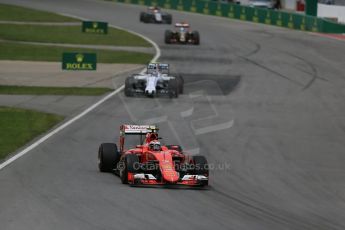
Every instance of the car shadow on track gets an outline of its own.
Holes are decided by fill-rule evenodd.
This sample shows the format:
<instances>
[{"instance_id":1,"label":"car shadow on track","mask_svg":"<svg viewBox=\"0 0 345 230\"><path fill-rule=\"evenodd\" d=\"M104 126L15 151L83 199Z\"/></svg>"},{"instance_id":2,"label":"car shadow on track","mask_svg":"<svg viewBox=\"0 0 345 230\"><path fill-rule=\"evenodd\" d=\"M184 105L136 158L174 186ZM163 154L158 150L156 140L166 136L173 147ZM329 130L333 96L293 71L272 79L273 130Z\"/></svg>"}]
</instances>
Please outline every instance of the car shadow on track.
<instances>
[{"instance_id":1,"label":"car shadow on track","mask_svg":"<svg viewBox=\"0 0 345 230\"><path fill-rule=\"evenodd\" d=\"M193 92L202 90L205 91L207 95L228 95L236 89L241 80L241 75L230 75L208 74L196 74L180 73L181 76L183 76L185 84L185 95Z\"/></svg>"},{"instance_id":2,"label":"car shadow on track","mask_svg":"<svg viewBox=\"0 0 345 230\"><path fill-rule=\"evenodd\" d=\"M190 187L186 186L172 185L130 185L130 187L136 188L140 188L145 189L143 188L156 189L161 189L178 190L196 190L205 191L209 191L213 190L212 186L200 187Z\"/></svg>"}]
</instances>

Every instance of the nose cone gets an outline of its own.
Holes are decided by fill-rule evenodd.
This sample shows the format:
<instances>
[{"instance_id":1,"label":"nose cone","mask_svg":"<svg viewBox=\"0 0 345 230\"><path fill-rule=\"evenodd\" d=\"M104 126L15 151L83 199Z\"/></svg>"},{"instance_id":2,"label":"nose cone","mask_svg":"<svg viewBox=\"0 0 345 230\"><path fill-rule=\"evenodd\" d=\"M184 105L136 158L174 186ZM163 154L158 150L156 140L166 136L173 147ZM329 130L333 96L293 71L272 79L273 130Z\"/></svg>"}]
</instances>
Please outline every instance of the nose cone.
<instances>
[{"instance_id":1,"label":"nose cone","mask_svg":"<svg viewBox=\"0 0 345 230\"><path fill-rule=\"evenodd\" d=\"M157 81L156 77L148 77L147 80L146 84L145 93L148 94L152 95L156 93L156 85Z\"/></svg>"},{"instance_id":2,"label":"nose cone","mask_svg":"<svg viewBox=\"0 0 345 230\"><path fill-rule=\"evenodd\" d=\"M180 41L184 42L186 39L185 33L183 31L180 35Z\"/></svg>"},{"instance_id":3,"label":"nose cone","mask_svg":"<svg viewBox=\"0 0 345 230\"><path fill-rule=\"evenodd\" d=\"M175 170L172 165L173 164L163 164L165 165L161 165L161 172L164 179L166 181L170 183L176 183L178 181L179 177L178 173Z\"/></svg>"},{"instance_id":4,"label":"nose cone","mask_svg":"<svg viewBox=\"0 0 345 230\"><path fill-rule=\"evenodd\" d=\"M153 90L149 89L144 92L147 94L152 95L156 93L155 90Z\"/></svg>"},{"instance_id":5,"label":"nose cone","mask_svg":"<svg viewBox=\"0 0 345 230\"><path fill-rule=\"evenodd\" d=\"M179 179L179 174L175 171L174 164L172 160L171 154L165 153L163 154L161 154L161 159L159 159L160 163L160 168L162 176L164 180L170 183L176 183Z\"/></svg>"},{"instance_id":6,"label":"nose cone","mask_svg":"<svg viewBox=\"0 0 345 230\"><path fill-rule=\"evenodd\" d=\"M156 11L154 13L155 19L157 22L161 22L162 20L162 16L160 12Z\"/></svg>"}]
</instances>

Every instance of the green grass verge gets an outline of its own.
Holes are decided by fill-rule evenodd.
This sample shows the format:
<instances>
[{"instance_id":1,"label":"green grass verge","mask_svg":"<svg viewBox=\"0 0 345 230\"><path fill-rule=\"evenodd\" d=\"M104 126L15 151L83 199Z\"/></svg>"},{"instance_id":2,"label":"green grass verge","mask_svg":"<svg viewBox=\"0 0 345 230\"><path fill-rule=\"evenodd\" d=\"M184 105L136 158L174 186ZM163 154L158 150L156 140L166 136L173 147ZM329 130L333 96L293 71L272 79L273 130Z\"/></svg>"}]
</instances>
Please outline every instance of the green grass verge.
<instances>
[{"instance_id":1,"label":"green grass verge","mask_svg":"<svg viewBox=\"0 0 345 230\"><path fill-rule=\"evenodd\" d=\"M20 109L5 107L0 107L0 159L4 158L9 154L13 152L17 149L21 147L34 138L48 130L58 123L62 121L63 117L61 116L39 112L31 110Z\"/></svg>"},{"instance_id":2,"label":"green grass verge","mask_svg":"<svg viewBox=\"0 0 345 230\"><path fill-rule=\"evenodd\" d=\"M4 4L0 4L0 20L7 21L20 21L41 22L74 22L79 21L79 20L72 18L63 16L56 14L43 11L26 8L17 6Z\"/></svg>"},{"instance_id":3,"label":"green grass verge","mask_svg":"<svg viewBox=\"0 0 345 230\"><path fill-rule=\"evenodd\" d=\"M108 88L93 87L87 88L89 87L47 87L25 86L14 86L0 85L0 94L21 95L70 95L91 96L95 96L102 95L108 92L112 91L112 89Z\"/></svg>"},{"instance_id":4,"label":"green grass verge","mask_svg":"<svg viewBox=\"0 0 345 230\"><path fill-rule=\"evenodd\" d=\"M147 64L152 58L154 54L141 53L137 52L117 51L99 50L76 48L71 48L48 46L34 45L18 44L16 43L0 42L0 60L18 60L41 61L53 61L60 62L62 59L62 52L89 52L97 54L97 63L117 63L140 64Z\"/></svg>"},{"instance_id":5,"label":"green grass verge","mask_svg":"<svg viewBox=\"0 0 345 230\"><path fill-rule=\"evenodd\" d=\"M111 28L109 28L107 36L103 34L99 34L81 33L81 26L53 26L31 25L20 25L0 24L0 39L19 41L43 42L54 43L84 44L99 45L106 45L129 46L138 46L151 47L151 44L142 38L122 30Z\"/></svg>"}]
</instances>

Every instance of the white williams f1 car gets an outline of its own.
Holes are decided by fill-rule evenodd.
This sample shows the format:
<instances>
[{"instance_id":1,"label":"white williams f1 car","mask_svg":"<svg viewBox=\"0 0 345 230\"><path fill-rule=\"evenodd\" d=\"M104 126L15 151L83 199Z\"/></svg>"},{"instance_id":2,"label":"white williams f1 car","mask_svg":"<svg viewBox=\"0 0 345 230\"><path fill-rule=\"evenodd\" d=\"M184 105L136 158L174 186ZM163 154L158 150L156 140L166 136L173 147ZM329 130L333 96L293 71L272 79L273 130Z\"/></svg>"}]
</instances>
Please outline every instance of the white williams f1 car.
<instances>
[{"instance_id":1,"label":"white williams f1 car","mask_svg":"<svg viewBox=\"0 0 345 230\"><path fill-rule=\"evenodd\" d=\"M178 97L178 95L183 93L183 87L184 81L181 76L171 76L169 73L169 64L153 63L148 64L146 73L142 74L136 74L127 78L125 82L125 95L129 97L134 96L141 95L152 96L150 97L159 96L167 96L171 98Z\"/></svg>"},{"instance_id":2,"label":"white williams f1 car","mask_svg":"<svg viewBox=\"0 0 345 230\"><path fill-rule=\"evenodd\" d=\"M161 11L159 7L154 7L150 6L152 7L148 7L146 12L141 12L140 15L140 21L146 23L160 23L171 24L172 22L172 15Z\"/></svg>"}]
</instances>

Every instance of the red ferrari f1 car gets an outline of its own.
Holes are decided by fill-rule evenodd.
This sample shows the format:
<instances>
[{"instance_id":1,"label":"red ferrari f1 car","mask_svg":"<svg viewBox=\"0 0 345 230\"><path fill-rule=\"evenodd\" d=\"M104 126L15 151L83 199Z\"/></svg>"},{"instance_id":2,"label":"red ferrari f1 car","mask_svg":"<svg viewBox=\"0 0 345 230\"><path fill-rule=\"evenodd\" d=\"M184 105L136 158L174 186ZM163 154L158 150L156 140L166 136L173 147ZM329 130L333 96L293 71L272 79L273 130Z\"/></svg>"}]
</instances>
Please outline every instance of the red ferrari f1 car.
<instances>
[{"instance_id":1,"label":"red ferrari f1 car","mask_svg":"<svg viewBox=\"0 0 345 230\"><path fill-rule=\"evenodd\" d=\"M198 186L201 187L208 185L209 173L207 159L203 156L190 156L184 153L180 145L161 145L157 126L143 125L122 125L120 128L120 148L118 149L116 144L112 143L102 143L99 148L98 155L98 167L101 172L113 172L119 176L123 184L128 184L133 186L138 185L182 185L194 187ZM133 148L125 150L125 139L133 135L137 137L139 143Z\"/></svg>"}]
</instances>

